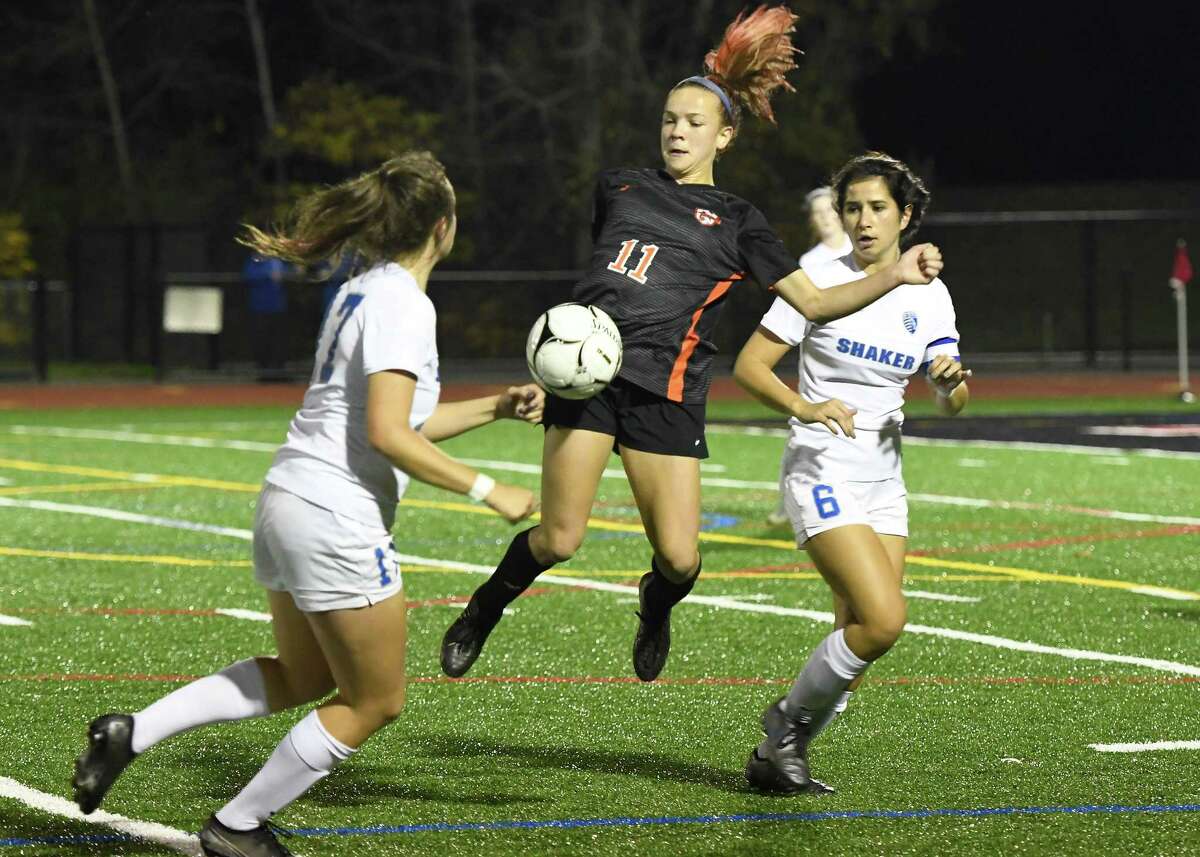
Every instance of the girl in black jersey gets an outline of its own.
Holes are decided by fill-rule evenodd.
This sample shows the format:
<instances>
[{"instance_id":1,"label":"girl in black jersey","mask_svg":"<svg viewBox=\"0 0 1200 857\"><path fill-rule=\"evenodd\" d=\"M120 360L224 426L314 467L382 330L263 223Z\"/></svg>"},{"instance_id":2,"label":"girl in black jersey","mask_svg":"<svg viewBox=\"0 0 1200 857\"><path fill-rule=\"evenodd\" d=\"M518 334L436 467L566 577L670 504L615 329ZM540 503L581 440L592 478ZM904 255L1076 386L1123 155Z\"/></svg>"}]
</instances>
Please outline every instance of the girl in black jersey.
<instances>
[{"instance_id":1,"label":"girl in black jersey","mask_svg":"<svg viewBox=\"0 0 1200 857\"><path fill-rule=\"evenodd\" d=\"M587 275L574 289L573 300L597 305L610 314L623 334L624 358L620 374L606 390L586 401L546 400L541 523L515 537L492 577L479 588L443 638L441 664L446 675L461 676L472 666L505 607L547 569L572 557L582 541L601 476L613 449L620 455L653 552L651 567L639 584L640 611L633 649L634 672L645 682L656 678L666 662L670 643L669 610L691 590L699 572L700 460L708 455L704 435L704 404L711 375L711 332L728 292L746 276L768 286L810 320L832 320L858 310L902 283L928 284L943 268L939 251L931 244L913 247L892 266L866 279L824 290L816 289L755 207L714 186L713 163L734 142L743 108L773 123L769 97L795 66L791 36L796 18L786 7L760 8L748 16L739 15L705 59L706 75L683 79L668 92L659 133L663 167L601 172L596 190L595 249Z\"/></svg>"}]
</instances>

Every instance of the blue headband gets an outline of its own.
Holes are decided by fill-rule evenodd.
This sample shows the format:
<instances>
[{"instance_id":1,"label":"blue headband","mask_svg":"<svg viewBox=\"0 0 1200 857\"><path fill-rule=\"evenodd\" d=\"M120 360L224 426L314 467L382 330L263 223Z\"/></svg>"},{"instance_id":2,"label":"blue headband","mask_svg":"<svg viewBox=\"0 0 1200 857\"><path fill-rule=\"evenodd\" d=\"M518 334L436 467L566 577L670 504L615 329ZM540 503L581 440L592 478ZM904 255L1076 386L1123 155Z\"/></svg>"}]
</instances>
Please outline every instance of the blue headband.
<instances>
[{"instance_id":1,"label":"blue headband","mask_svg":"<svg viewBox=\"0 0 1200 857\"><path fill-rule=\"evenodd\" d=\"M698 84L718 96L725 109L727 116L732 120L735 116L732 104L728 96L721 87L706 77L700 76L693 76L685 79L676 84L676 88L685 84Z\"/></svg>"}]
</instances>

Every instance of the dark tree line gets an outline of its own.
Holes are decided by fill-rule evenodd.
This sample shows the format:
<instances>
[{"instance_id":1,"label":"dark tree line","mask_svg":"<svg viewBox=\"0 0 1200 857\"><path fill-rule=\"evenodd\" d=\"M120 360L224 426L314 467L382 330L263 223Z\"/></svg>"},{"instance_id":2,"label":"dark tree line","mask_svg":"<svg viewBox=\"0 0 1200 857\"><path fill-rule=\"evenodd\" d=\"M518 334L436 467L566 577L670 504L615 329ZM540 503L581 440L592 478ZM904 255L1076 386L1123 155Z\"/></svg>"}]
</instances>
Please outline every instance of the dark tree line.
<instances>
[{"instance_id":1,"label":"dark tree line","mask_svg":"<svg viewBox=\"0 0 1200 857\"><path fill-rule=\"evenodd\" d=\"M589 189L595 171L606 166L658 163L658 115L665 92L676 81L699 70L703 56L741 5L737 0L636 0L380 2L376 0L78 0L56 3L6 3L0 13L0 60L7 96L0 104L0 212L16 212L36 231L35 254L52 271L66 234L83 224L264 221L278 214L289 198L315 183L333 181L410 145L428 146L444 159L459 191L463 248L456 262L467 267L557 268L574 266L586 257ZM791 78L798 92L777 97L778 128L748 127L718 167L719 183L757 202L783 228L799 222L799 196L860 147L858 84L882 59L922 49L937 0L797 0L798 43L806 53Z\"/></svg>"}]
</instances>

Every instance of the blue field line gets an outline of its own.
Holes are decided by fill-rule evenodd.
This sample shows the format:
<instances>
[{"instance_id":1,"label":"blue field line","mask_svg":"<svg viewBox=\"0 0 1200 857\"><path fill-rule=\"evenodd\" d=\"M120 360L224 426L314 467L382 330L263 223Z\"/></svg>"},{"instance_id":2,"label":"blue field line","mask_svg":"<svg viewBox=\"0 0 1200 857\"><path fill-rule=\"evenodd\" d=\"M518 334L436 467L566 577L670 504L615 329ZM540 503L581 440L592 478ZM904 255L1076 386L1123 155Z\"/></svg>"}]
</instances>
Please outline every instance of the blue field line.
<instances>
[{"instance_id":1,"label":"blue field line","mask_svg":"<svg viewBox=\"0 0 1200 857\"><path fill-rule=\"evenodd\" d=\"M1167 813L1200 811L1200 804L1155 804L1151 805L1091 805L977 808L973 809L853 810L795 813L775 813L685 816L593 818L521 821L469 822L456 823L446 822L404 825L376 825L361 827L329 827L294 829L291 833L302 837L396 835L434 832L485 832L489 831L649 826L654 825L741 823L754 822L813 822L864 819L884 819L971 818L1018 815ZM0 848L48 844L66 845L137 841L135 837L119 834L95 835L0 838Z\"/></svg>"}]
</instances>

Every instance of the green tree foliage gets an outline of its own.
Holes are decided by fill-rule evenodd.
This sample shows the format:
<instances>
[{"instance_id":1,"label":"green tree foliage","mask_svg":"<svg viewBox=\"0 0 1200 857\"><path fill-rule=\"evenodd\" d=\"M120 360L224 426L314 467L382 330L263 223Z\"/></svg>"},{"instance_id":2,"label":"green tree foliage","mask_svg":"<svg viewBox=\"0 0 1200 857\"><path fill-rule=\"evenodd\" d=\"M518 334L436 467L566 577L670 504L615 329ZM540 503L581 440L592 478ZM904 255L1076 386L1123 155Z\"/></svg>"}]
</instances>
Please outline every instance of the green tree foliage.
<instances>
[{"instance_id":1,"label":"green tree foliage","mask_svg":"<svg viewBox=\"0 0 1200 857\"><path fill-rule=\"evenodd\" d=\"M0 279L19 279L36 271L36 264L30 256L30 236L23 226L21 215L13 212L0 211Z\"/></svg>"}]
</instances>

